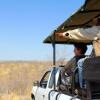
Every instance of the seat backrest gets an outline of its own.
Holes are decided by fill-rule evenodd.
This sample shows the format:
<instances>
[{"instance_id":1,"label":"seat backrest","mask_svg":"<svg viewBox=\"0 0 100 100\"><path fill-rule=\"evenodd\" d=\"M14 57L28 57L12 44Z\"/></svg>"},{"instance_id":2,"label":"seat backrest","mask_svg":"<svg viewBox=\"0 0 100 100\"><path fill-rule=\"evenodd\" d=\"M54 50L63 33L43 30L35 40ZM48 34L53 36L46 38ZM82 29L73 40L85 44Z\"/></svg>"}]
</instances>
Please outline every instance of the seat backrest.
<instances>
[{"instance_id":1,"label":"seat backrest","mask_svg":"<svg viewBox=\"0 0 100 100\"><path fill-rule=\"evenodd\" d=\"M86 86L88 94L88 96L90 99L88 100L93 99L100 99L100 57L95 57L93 58L89 58L85 60L83 70L83 77L85 81L86 79Z\"/></svg>"},{"instance_id":2,"label":"seat backrest","mask_svg":"<svg viewBox=\"0 0 100 100\"><path fill-rule=\"evenodd\" d=\"M84 79L90 81L99 81L100 83L100 76L99 78L100 74L100 57L92 57L94 58L89 58L84 61L84 63L83 67L84 65L83 70L83 74L84 72L83 77Z\"/></svg>"}]
</instances>

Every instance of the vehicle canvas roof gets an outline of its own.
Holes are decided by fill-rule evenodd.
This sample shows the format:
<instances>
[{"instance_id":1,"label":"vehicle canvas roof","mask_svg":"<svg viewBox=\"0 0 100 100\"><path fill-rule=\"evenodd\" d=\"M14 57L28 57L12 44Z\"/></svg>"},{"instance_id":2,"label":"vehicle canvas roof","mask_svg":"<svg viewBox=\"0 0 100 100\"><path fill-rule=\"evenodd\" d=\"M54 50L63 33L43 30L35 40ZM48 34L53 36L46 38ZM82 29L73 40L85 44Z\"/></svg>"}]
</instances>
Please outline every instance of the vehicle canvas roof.
<instances>
[{"instance_id":1,"label":"vehicle canvas roof","mask_svg":"<svg viewBox=\"0 0 100 100\"><path fill-rule=\"evenodd\" d=\"M75 29L80 28L87 28L95 25L94 24L92 21L93 19L98 17L99 15L100 17L100 0L86 0L82 7L75 13L71 16L56 29L44 40L44 43L52 43L52 42L54 39L54 33L59 32L57 33L61 32L65 32L66 31ZM76 41L64 38L62 38L55 36L55 43L58 44L70 44L82 42L80 38L80 41ZM87 44L91 44L91 41L86 41L88 42L84 42Z\"/></svg>"}]
</instances>

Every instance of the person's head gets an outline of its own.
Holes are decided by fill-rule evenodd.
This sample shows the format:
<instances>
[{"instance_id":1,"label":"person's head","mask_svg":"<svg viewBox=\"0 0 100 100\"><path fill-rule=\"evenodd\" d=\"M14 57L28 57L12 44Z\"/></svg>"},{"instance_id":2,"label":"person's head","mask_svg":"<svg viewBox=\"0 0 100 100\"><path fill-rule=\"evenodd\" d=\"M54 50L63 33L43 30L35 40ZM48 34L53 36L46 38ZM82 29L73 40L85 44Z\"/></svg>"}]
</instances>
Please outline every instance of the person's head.
<instances>
[{"instance_id":1,"label":"person's head","mask_svg":"<svg viewBox=\"0 0 100 100\"><path fill-rule=\"evenodd\" d=\"M84 55L86 53L87 49L87 45L80 43L76 44L74 44L74 52L75 56Z\"/></svg>"}]
</instances>

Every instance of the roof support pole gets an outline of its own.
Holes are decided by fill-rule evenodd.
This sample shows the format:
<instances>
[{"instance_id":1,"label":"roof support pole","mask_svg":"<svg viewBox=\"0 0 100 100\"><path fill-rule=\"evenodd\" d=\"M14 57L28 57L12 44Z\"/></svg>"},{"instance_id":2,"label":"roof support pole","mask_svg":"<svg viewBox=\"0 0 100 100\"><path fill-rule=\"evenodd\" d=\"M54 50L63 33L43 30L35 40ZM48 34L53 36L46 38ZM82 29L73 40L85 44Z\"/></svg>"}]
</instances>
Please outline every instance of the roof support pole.
<instances>
[{"instance_id":1,"label":"roof support pole","mask_svg":"<svg viewBox=\"0 0 100 100\"><path fill-rule=\"evenodd\" d=\"M55 43L52 44L53 50L53 64L55 67L56 63L56 47Z\"/></svg>"},{"instance_id":2,"label":"roof support pole","mask_svg":"<svg viewBox=\"0 0 100 100\"><path fill-rule=\"evenodd\" d=\"M52 41L53 53L53 66L57 66L56 65L56 49L55 36L55 30L54 32ZM56 68L54 67L54 90L56 90Z\"/></svg>"},{"instance_id":3,"label":"roof support pole","mask_svg":"<svg viewBox=\"0 0 100 100\"><path fill-rule=\"evenodd\" d=\"M52 41L53 53L53 64L55 67L56 63L56 49L55 36L55 30L54 33Z\"/></svg>"}]
</instances>

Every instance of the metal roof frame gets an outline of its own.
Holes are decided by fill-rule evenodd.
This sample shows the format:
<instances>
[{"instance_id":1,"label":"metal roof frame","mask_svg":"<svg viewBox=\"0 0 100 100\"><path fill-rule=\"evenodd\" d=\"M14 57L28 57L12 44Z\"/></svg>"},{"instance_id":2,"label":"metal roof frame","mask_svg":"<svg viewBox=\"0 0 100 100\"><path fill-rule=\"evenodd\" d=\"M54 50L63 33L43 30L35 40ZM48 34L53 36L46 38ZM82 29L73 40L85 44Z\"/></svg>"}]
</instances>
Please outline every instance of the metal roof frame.
<instances>
[{"instance_id":1,"label":"metal roof frame","mask_svg":"<svg viewBox=\"0 0 100 100\"><path fill-rule=\"evenodd\" d=\"M59 26L58 27L58 28L53 31L52 34L49 35L44 41L44 43L52 43L52 38L53 40L54 33L59 32L64 32L66 31L75 29L80 28L87 28L95 25L92 23L92 21L93 19L99 17L100 15L100 0L86 0L83 6L75 13L71 16ZM76 42L77 43L81 42L80 41L76 41L70 40L62 39L56 36L55 41L56 44L72 44ZM89 44L91 43L91 41L88 43L86 44Z\"/></svg>"}]
</instances>

